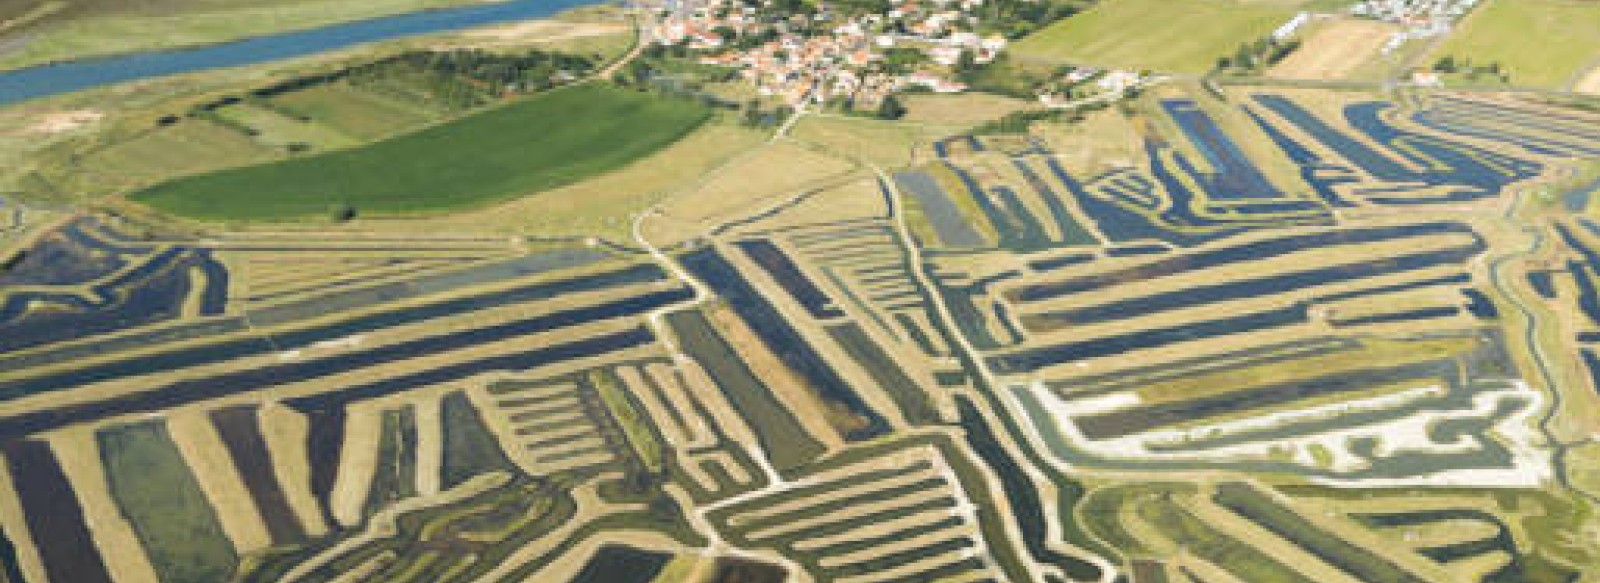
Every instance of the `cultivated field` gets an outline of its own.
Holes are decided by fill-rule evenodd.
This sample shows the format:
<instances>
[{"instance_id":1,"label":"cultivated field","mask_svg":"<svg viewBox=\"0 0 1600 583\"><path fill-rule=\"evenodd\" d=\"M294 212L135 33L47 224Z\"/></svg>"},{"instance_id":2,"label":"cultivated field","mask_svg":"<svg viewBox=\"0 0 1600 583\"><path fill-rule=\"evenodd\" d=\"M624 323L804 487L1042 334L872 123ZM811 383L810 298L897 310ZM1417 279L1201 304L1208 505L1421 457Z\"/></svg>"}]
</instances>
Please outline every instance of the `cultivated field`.
<instances>
[{"instance_id":1,"label":"cultivated field","mask_svg":"<svg viewBox=\"0 0 1600 583\"><path fill-rule=\"evenodd\" d=\"M1212 68L1219 57L1230 56L1241 43L1252 43L1270 33L1295 15L1298 2L1290 0L1103 0L1082 14L1059 22L1022 40L1013 49L1018 58L1055 62L1187 73L1202 73Z\"/></svg>"},{"instance_id":2,"label":"cultivated field","mask_svg":"<svg viewBox=\"0 0 1600 583\"><path fill-rule=\"evenodd\" d=\"M1491 0L1466 18L1448 40L1429 54L1430 61L1448 56L1468 60L1479 66L1497 62L1509 75L1511 85L1556 89L1570 87L1600 59L1600 28L1594 25L1600 18L1600 5L1590 2L1567 0Z\"/></svg>"},{"instance_id":3,"label":"cultivated field","mask_svg":"<svg viewBox=\"0 0 1600 583\"><path fill-rule=\"evenodd\" d=\"M724 172L754 149L760 148L767 137L761 132L711 120L676 142L618 169L536 195L517 198L498 204L427 220L386 225L400 231L423 232L442 227L475 231L483 230L510 234L531 232L544 236L567 237L598 236L613 240L625 240L632 237L630 217L679 193L701 188L707 175ZM738 199L725 204L740 204Z\"/></svg>"},{"instance_id":4,"label":"cultivated field","mask_svg":"<svg viewBox=\"0 0 1600 583\"><path fill-rule=\"evenodd\" d=\"M956 95L911 95L904 100L909 111L903 120L907 122L948 126L956 132L984 122L1000 118L1012 112L1024 109L1028 103L1016 98L984 94L960 94Z\"/></svg>"},{"instance_id":5,"label":"cultivated field","mask_svg":"<svg viewBox=\"0 0 1600 583\"><path fill-rule=\"evenodd\" d=\"M763 212L801 193L834 185L857 168L855 163L820 150L789 143L762 145L746 151L700 177L698 181L667 198L659 208L659 217L650 222L648 232L652 239L667 244L674 244L740 219Z\"/></svg>"},{"instance_id":6,"label":"cultivated field","mask_svg":"<svg viewBox=\"0 0 1600 583\"><path fill-rule=\"evenodd\" d=\"M1399 26L1383 22L1353 19L1338 19L1315 24L1302 46L1268 71L1268 76L1287 79L1330 80L1347 79L1359 70L1381 56L1383 49L1393 36L1402 31Z\"/></svg>"},{"instance_id":7,"label":"cultivated field","mask_svg":"<svg viewBox=\"0 0 1600 583\"><path fill-rule=\"evenodd\" d=\"M384 214L432 212L474 206L557 187L617 168L676 141L706 119L708 112L693 104L658 99L601 85L587 85L558 90L419 132L356 149L176 180L133 194L132 199L165 212L209 220L283 220L325 215L332 209L346 204L361 213Z\"/></svg>"}]
</instances>

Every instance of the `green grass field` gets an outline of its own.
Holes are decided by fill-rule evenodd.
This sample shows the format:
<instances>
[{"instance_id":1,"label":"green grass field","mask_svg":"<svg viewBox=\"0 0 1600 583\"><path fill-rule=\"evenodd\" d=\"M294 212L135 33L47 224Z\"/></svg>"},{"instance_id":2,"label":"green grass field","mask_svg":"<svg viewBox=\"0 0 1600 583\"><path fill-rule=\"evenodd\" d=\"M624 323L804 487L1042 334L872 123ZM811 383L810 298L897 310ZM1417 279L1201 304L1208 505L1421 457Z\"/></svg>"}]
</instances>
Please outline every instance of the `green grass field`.
<instances>
[{"instance_id":1,"label":"green grass field","mask_svg":"<svg viewBox=\"0 0 1600 583\"><path fill-rule=\"evenodd\" d=\"M1600 2L1589 0L1492 0L1465 19L1453 36L1430 55L1429 63L1445 56L1470 59L1475 66L1498 62L1508 72L1512 85L1547 88L1560 88L1570 83L1577 74L1600 58Z\"/></svg>"},{"instance_id":2,"label":"green grass field","mask_svg":"<svg viewBox=\"0 0 1600 583\"><path fill-rule=\"evenodd\" d=\"M97 151L83 159L82 170L113 180L132 181L144 184L170 177L213 171L219 168L272 161L277 156L274 152L239 131L202 119L187 119L168 128L159 129Z\"/></svg>"},{"instance_id":3,"label":"green grass field","mask_svg":"<svg viewBox=\"0 0 1600 583\"><path fill-rule=\"evenodd\" d=\"M137 535L150 551L151 563L163 580L178 583L196 583L227 580L237 558L213 510L164 426L156 422L118 427L101 432L99 436L108 484L122 513L131 523Z\"/></svg>"},{"instance_id":4,"label":"green grass field","mask_svg":"<svg viewBox=\"0 0 1600 583\"><path fill-rule=\"evenodd\" d=\"M427 110L415 104L350 87L344 84L325 84L271 98L278 107L309 117L342 133L363 140L372 140L393 135L400 129L412 128L439 118L444 112Z\"/></svg>"},{"instance_id":5,"label":"green grass field","mask_svg":"<svg viewBox=\"0 0 1600 583\"><path fill-rule=\"evenodd\" d=\"M415 213L456 209L528 194L571 183L621 166L672 143L705 121L710 113L700 105L627 91L599 83L561 89L415 133L357 148L176 180L133 194L133 199L165 212L195 218L219 220L281 220L325 215L333 208L346 203L362 214Z\"/></svg>"},{"instance_id":6,"label":"green grass field","mask_svg":"<svg viewBox=\"0 0 1600 583\"><path fill-rule=\"evenodd\" d=\"M247 103L220 108L217 112L222 117L252 128L259 133L254 139L267 146L279 147L295 143L303 143L320 150L352 146L358 143L356 139L318 122L304 122L254 104Z\"/></svg>"},{"instance_id":7,"label":"green grass field","mask_svg":"<svg viewBox=\"0 0 1600 583\"><path fill-rule=\"evenodd\" d=\"M1089 10L1063 20L1018 42L1013 49L1013 55L1026 59L1173 72L1202 73L1212 68L1218 57L1232 54L1241 43L1252 42L1268 34L1294 16L1301 3L1290 0L1104 0Z\"/></svg>"}]
</instances>

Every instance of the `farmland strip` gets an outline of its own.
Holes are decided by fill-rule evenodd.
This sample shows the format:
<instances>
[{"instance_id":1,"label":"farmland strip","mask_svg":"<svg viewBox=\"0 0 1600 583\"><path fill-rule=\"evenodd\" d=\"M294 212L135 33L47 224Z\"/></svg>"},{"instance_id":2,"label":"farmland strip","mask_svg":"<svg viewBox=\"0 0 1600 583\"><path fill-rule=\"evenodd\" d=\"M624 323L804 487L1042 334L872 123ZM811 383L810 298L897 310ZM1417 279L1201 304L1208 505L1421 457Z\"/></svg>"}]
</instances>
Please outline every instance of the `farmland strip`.
<instances>
[{"instance_id":1,"label":"farmland strip","mask_svg":"<svg viewBox=\"0 0 1600 583\"><path fill-rule=\"evenodd\" d=\"M1168 425L1241 410L1274 406L1322 395L1359 391L1377 384L1436 378L1453 370L1453 360L1414 363L1342 372L1297 382L1278 384L1224 393L1202 398L1148 405L1076 418L1074 422L1087 438L1100 439L1126 436Z\"/></svg>"},{"instance_id":2,"label":"farmland strip","mask_svg":"<svg viewBox=\"0 0 1600 583\"><path fill-rule=\"evenodd\" d=\"M254 406L235 406L211 412L211 420L234 462L246 487L274 542L279 544L299 540L306 534L295 516L272 470L274 462L261 431Z\"/></svg>"},{"instance_id":3,"label":"farmland strip","mask_svg":"<svg viewBox=\"0 0 1600 583\"><path fill-rule=\"evenodd\" d=\"M0 443L13 480L13 486L23 507L32 511L25 512L24 520L40 554L48 577L53 582L87 583L114 583L97 549L71 485L47 442L35 440L17 440Z\"/></svg>"},{"instance_id":4,"label":"farmland strip","mask_svg":"<svg viewBox=\"0 0 1600 583\"><path fill-rule=\"evenodd\" d=\"M638 265L593 276L576 279L533 283L510 289L372 313L336 322L262 335L228 338L199 349L188 347L72 369L31 378L0 382L0 400L12 399L31 394L57 390L118 378L191 367L275 351L277 346L301 346L382 328L394 327L514 303L539 301L564 295L649 281L660 277L659 269L646 265Z\"/></svg>"},{"instance_id":5,"label":"farmland strip","mask_svg":"<svg viewBox=\"0 0 1600 583\"><path fill-rule=\"evenodd\" d=\"M1229 483L1218 486L1215 500L1221 505L1250 520L1356 578L1373 583L1427 583L1426 581L1402 569L1384 557L1373 553L1317 526L1292 510L1279 505L1254 487L1241 483Z\"/></svg>"},{"instance_id":6,"label":"farmland strip","mask_svg":"<svg viewBox=\"0 0 1600 583\"><path fill-rule=\"evenodd\" d=\"M1216 248L1160 259L1146 263L1080 277L1024 286L1007 292L1008 300L1030 302L1101 289L1133 281L1141 281L1243 261L1259 261L1307 249L1337 246L1351 246L1387 240L1420 237L1428 235L1457 234L1475 235L1468 225L1452 222L1436 222L1409 225L1329 230L1285 236Z\"/></svg>"}]
</instances>

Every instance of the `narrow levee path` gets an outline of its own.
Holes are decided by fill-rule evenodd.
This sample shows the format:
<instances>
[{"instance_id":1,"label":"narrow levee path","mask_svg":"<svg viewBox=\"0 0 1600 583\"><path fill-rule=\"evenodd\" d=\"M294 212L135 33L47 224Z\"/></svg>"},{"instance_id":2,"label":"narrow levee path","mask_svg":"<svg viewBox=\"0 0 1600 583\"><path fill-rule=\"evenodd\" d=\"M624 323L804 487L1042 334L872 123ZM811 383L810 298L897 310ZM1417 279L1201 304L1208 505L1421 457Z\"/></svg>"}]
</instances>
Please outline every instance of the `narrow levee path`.
<instances>
[{"instance_id":1,"label":"narrow levee path","mask_svg":"<svg viewBox=\"0 0 1600 583\"><path fill-rule=\"evenodd\" d=\"M708 514L718 508L741 501L764 495L782 492L808 484L805 480L785 481L777 471L764 451L757 444L739 443L767 479L767 486L707 505L693 504L688 495L674 487L673 497L689 503L687 507L693 508L689 521L708 542L703 552L709 555L728 555L760 560L777 560L798 577L801 583L809 583L803 567L788 558L774 554L745 551L727 543L710 519ZM691 288L695 295L691 300L659 308L646 314L647 323L658 341L667 349L675 363L682 364L692 359L678 347L666 318L672 313L697 309L714 300L715 296L709 287L646 236L644 227L646 220L659 215L659 203L634 216L632 234L635 241L659 265L668 273Z\"/></svg>"},{"instance_id":2,"label":"narrow levee path","mask_svg":"<svg viewBox=\"0 0 1600 583\"><path fill-rule=\"evenodd\" d=\"M1489 263L1490 283L1525 319L1524 340L1550 400L1549 405L1538 423L1539 431L1544 434L1552 450L1553 474L1561 485L1595 503L1600 504L1600 497L1576 486L1570 481L1566 460L1573 447L1591 442L1594 438L1570 442L1560 442L1551 426L1563 402L1558 375L1552 372L1553 361L1540 337L1546 323L1540 312L1529 305L1511 282L1516 276L1507 271L1506 266L1512 262L1534 255L1542 251L1548 239L1547 233L1540 226L1521 222L1516 213L1526 202L1529 190L1525 188L1515 191L1513 200L1504 208L1501 218L1530 237L1529 243L1521 249L1498 257Z\"/></svg>"},{"instance_id":3,"label":"narrow levee path","mask_svg":"<svg viewBox=\"0 0 1600 583\"><path fill-rule=\"evenodd\" d=\"M957 325L952 312L928 272L920 249L911 234L902 206L901 195L890 176L878 165L870 164L885 194L889 214L897 241L905 252L917 285L928 300L933 313L930 319L948 337L952 339L957 358L964 362L964 367L979 376L978 386L986 386L997 392L1002 385L986 364L981 353ZM1103 557L1071 548L1070 554L1097 566L1101 572L1099 583L1111 583L1118 579L1119 569ZM1037 561L1027 561L1033 576L1039 578ZM1037 479L1037 469L1025 464L1031 470L1029 480ZM1020 442L1017 447L1028 447ZM1056 572L1060 576L1065 577L1064 573Z\"/></svg>"}]
</instances>

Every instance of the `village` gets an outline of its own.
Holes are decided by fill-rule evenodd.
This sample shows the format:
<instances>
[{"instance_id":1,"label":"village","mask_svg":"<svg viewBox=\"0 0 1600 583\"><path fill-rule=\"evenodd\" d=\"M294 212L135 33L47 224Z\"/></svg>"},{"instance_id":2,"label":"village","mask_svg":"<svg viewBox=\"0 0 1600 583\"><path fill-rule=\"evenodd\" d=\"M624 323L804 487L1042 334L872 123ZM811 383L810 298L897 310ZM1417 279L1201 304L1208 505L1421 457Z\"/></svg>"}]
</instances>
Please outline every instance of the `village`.
<instances>
[{"instance_id":1,"label":"village","mask_svg":"<svg viewBox=\"0 0 1600 583\"><path fill-rule=\"evenodd\" d=\"M663 0L650 8L659 16L650 27L648 38L658 46L686 48L701 64L732 68L763 97L775 99L794 109L831 106L856 111L878 111L887 96L907 92L958 93L970 90L962 74L997 60L1011 42L1002 34L985 30L982 8L987 0L886 0L879 2L819 2L813 10L799 9L784 0ZM1480 0L1368 0L1351 5L1347 12L1353 16L1399 24L1405 28L1391 37L1383 52L1388 54L1410 40L1445 35L1459 18L1478 4ZM1062 108L1115 98L1159 78L1147 72L1089 66L1070 66L1036 89L1034 97L1045 107ZM1302 11L1272 35L1279 41L1293 35L1314 15Z\"/></svg>"},{"instance_id":2,"label":"village","mask_svg":"<svg viewBox=\"0 0 1600 583\"><path fill-rule=\"evenodd\" d=\"M1383 49L1385 54L1392 52L1411 40L1440 37L1449 33L1455 22L1470 11L1481 0L1366 0L1351 7L1351 14L1402 25L1404 30L1393 35Z\"/></svg>"},{"instance_id":3,"label":"village","mask_svg":"<svg viewBox=\"0 0 1600 583\"><path fill-rule=\"evenodd\" d=\"M775 98L796 109L812 106L839 105L858 111L875 111L889 95L902 92L960 93L969 89L960 74L997 60L1010 42L1003 34L984 32L979 11L986 0L906 0L882 3L883 11L863 10L858 6L836 7L822 2L813 14L778 6L782 1L707 0L702 2L671 1L659 8L661 17L652 30L653 41L659 45L685 47L696 55L700 63L735 68L762 96ZM1120 93L1142 81L1137 72L1085 67L1064 71L1059 80L1036 96L1045 106L1066 106L1071 99ZM1070 94L1051 90L1074 87Z\"/></svg>"}]
</instances>

